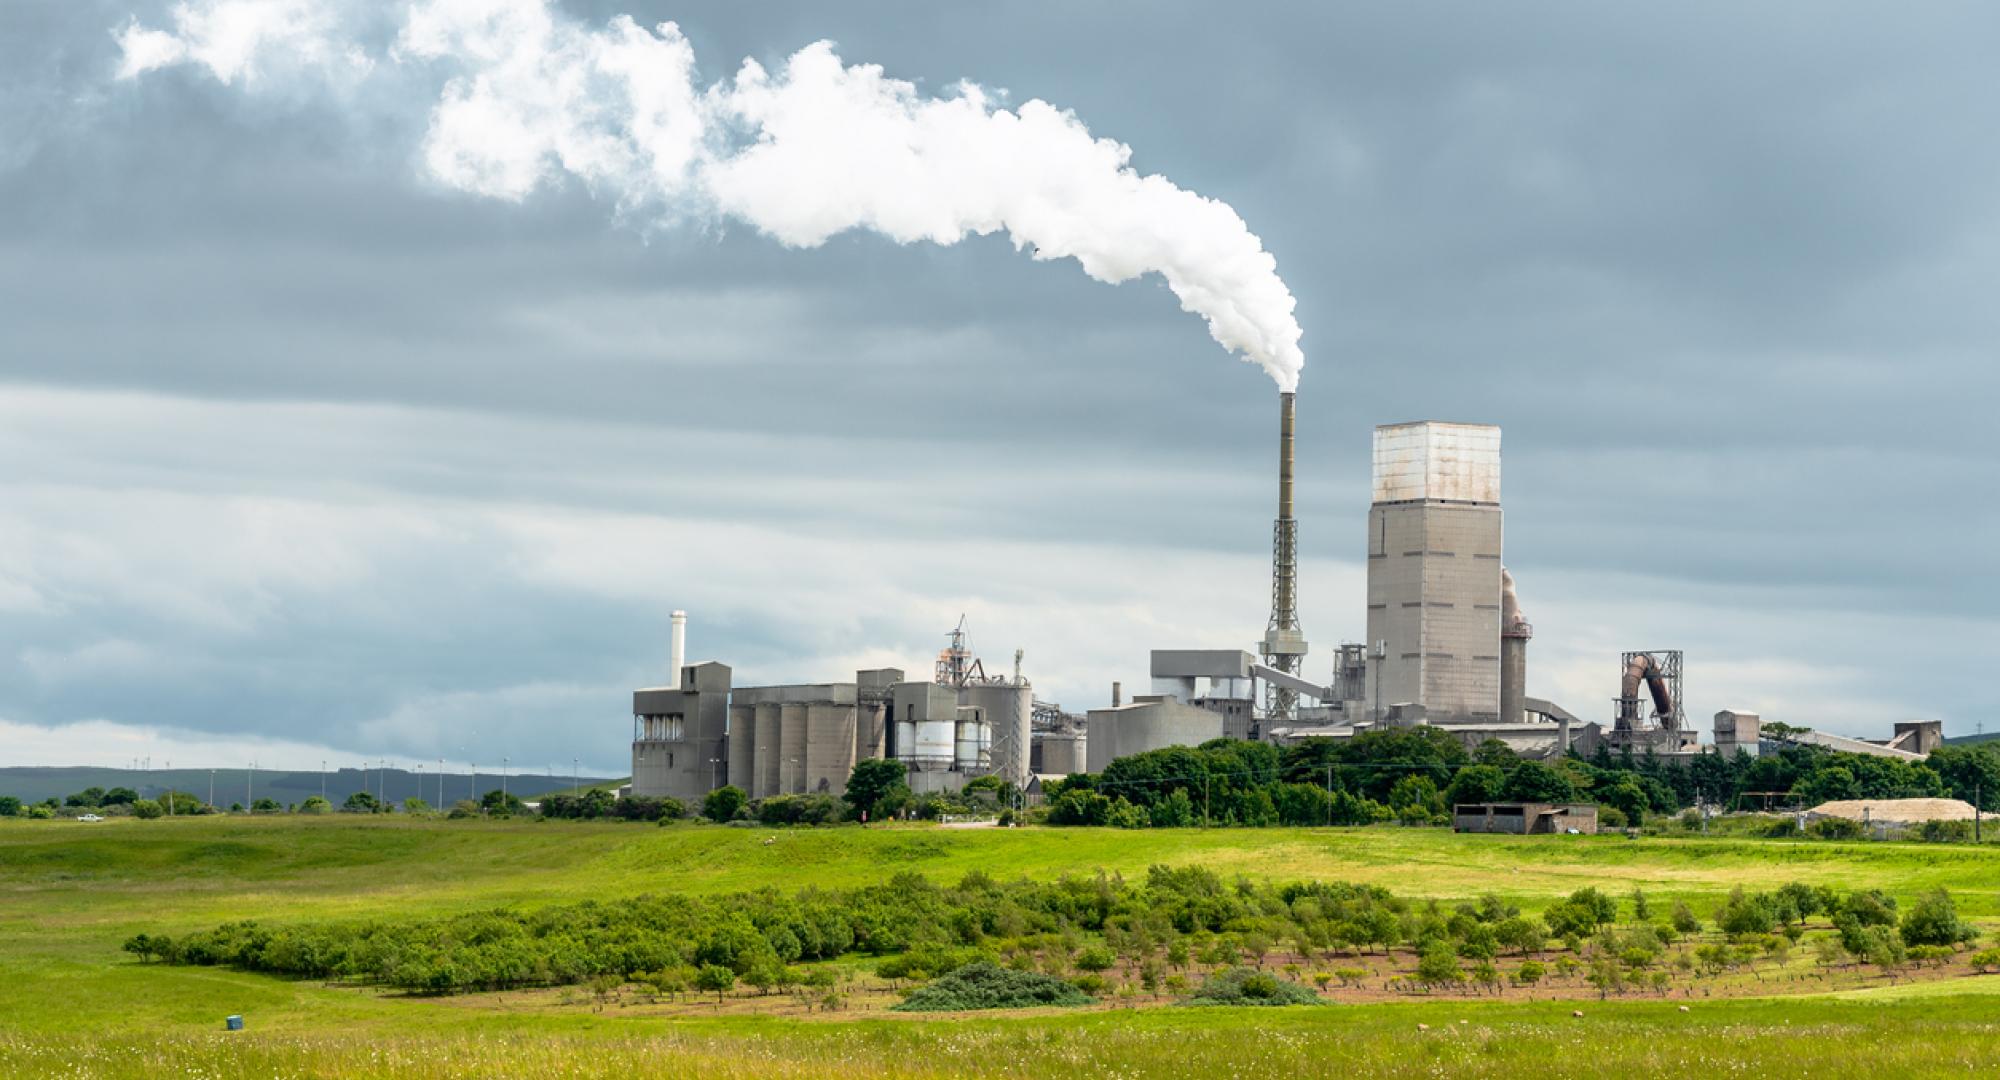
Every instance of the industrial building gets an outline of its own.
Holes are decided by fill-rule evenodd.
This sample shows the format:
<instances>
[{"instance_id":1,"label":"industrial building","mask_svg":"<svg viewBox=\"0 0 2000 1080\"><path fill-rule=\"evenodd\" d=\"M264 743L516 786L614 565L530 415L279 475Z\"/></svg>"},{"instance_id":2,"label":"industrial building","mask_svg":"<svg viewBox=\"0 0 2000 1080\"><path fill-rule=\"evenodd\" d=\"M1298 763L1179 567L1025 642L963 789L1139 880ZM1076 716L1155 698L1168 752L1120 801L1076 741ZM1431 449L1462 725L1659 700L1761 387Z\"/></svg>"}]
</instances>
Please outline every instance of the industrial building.
<instances>
[{"instance_id":1,"label":"industrial building","mask_svg":"<svg viewBox=\"0 0 2000 1080\"><path fill-rule=\"evenodd\" d=\"M668 684L634 691L633 791L692 800L727 782L756 798L785 794L840 794L856 762L884 757L904 763L913 792L949 792L980 776L995 775L1028 792L1038 779L1100 770L1118 757L1225 737L1289 743L1312 738L1346 739L1374 728L1429 725L1455 736L1469 749L1493 739L1530 758L1605 750L1683 761L1706 752L1768 754L1776 745L1756 714L1728 709L1716 715L1714 748L1704 747L1686 720L1682 652L1670 648L1623 652L1602 719L1588 722L1549 700L1528 695L1529 645L1535 633L1505 559L1499 427L1437 420L1390 424L1374 428L1366 541L1365 640L1336 646L1326 682L1305 674L1309 651L1299 619L1297 524L1294 514L1295 396L1280 394L1279 497L1273 528L1270 617L1254 648L1161 648L1149 652L1150 692L1127 701L1113 682L1110 706L1078 715L1034 698L1017 650L1012 676L989 676L967 645L962 620L926 681L893 668L859 671L847 682L733 687L727 664L683 662L685 615L675 612ZM1897 758L1919 758L1941 743L1939 724L1898 724L1895 738L1877 743L1791 729L1784 740ZM1515 832L1509 810L1487 809L1482 827Z\"/></svg>"},{"instance_id":2,"label":"industrial building","mask_svg":"<svg viewBox=\"0 0 2000 1080\"><path fill-rule=\"evenodd\" d=\"M841 794L857 761L886 757L905 763L913 792L954 792L975 777L994 775L1025 791L1031 779L1035 703L1017 651L1013 675L989 677L966 643L962 622L939 657L933 681L912 681L901 668L862 670L849 682L733 687L728 664L685 662L686 614L672 614L669 679L665 686L638 689L633 693L632 794L695 801L727 783L755 798L795 794ZM1080 768L1080 733L1061 763Z\"/></svg>"}]
</instances>

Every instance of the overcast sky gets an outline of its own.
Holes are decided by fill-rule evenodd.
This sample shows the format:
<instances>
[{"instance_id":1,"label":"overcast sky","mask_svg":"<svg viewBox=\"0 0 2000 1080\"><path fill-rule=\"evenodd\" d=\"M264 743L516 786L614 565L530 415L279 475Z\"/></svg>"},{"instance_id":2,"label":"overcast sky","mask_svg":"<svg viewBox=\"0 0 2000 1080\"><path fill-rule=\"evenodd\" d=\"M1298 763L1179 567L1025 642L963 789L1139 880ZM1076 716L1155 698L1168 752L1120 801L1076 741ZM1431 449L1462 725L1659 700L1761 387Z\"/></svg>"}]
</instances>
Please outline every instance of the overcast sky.
<instances>
[{"instance_id":1,"label":"overcast sky","mask_svg":"<svg viewBox=\"0 0 2000 1080\"><path fill-rule=\"evenodd\" d=\"M1225 353L1154 277L1111 287L990 237L944 248L849 234L801 252L724 221L643 228L573 182L508 203L425 181L417 155L434 86L351 96L223 85L191 67L118 82L120 27L166 22L167 3L13 0L0 6L0 764L347 760L569 761L623 774L631 688L662 678L670 609L690 611L690 655L733 664L739 683L844 679L859 665L925 670L962 612L991 667L1021 648L1039 696L1080 711L1144 681L1150 647L1250 647L1267 614L1276 404L1271 380ZM2000 10L1989 5L1179 4L567 3L575 17L678 21L708 79L830 38L843 56L942 92L961 79L1073 110L1092 132L1130 145L1134 167L1230 204L1276 257L1305 334L1299 421L1302 618L1322 676L1332 643L1361 636L1370 427L1423 417L1503 425L1508 560L1534 625L1529 688L1590 719L1609 713L1623 648L1684 648L1689 713L1702 728L1720 707L1866 737L1919 717L1965 734L1993 715L2000 581L1993 568L2000 275Z\"/></svg>"}]
</instances>

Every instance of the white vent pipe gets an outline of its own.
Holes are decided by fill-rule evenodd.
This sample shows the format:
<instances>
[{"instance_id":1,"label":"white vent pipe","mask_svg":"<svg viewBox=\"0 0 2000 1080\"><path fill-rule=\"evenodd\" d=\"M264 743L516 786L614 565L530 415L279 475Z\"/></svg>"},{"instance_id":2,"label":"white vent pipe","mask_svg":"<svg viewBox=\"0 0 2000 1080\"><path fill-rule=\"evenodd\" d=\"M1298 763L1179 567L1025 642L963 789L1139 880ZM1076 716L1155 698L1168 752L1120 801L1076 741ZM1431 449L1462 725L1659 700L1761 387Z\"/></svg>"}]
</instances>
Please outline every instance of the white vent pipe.
<instances>
[{"instance_id":1,"label":"white vent pipe","mask_svg":"<svg viewBox=\"0 0 2000 1080\"><path fill-rule=\"evenodd\" d=\"M680 690L685 657L686 612L676 609L671 615L671 635L670 670L667 683L667 689Z\"/></svg>"}]
</instances>

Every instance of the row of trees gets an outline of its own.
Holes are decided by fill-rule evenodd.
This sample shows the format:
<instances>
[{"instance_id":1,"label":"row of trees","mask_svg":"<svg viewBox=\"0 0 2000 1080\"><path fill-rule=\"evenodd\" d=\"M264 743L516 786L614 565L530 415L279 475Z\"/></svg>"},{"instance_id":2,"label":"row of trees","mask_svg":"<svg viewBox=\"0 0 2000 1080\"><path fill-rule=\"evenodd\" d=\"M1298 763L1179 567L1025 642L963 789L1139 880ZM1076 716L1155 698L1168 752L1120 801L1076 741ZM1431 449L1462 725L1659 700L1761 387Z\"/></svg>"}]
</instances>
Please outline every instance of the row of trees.
<instances>
[{"instance_id":1,"label":"row of trees","mask_svg":"<svg viewBox=\"0 0 2000 1080\"><path fill-rule=\"evenodd\" d=\"M1506 957L1563 967L1604 961L1636 972L1653 968L1675 943L1689 944L1709 928L1683 901L1661 906L1634 892L1624 925L1618 900L1594 888L1581 889L1534 916L1492 895L1454 905L1408 900L1379 887L1336 882L1227 883L1207 869L1154 867L1136 884L1114 875L1003 883L977 871L948 886L907 871L880 884L849 890L756 891L716 897L653 896L402 921L371 920L268 927L246 920L180 938L136 935L124 947L142 959L381 985L427 994L607 981L724 990L740 981L765 990L809 982L793 965L869 956L883 978L920 982L983 960L1068 978L1090 993L1103 989L1108 973L1135 972L1155 987L1166 972L1295 961L1401 955L1415 962L1414 985L1460 981ZM1737 890L1711 914L1715 949L1775 953L1798 941L1815 915L1825 920L1840 948L1868 963L1899 964L1920 949L1952 951L1975 935L1942 891L1926 895L1904 911L1881 892L1791 884L1768 894Z\"/></svg>"},{"instance_id":2,"label":"row of trees","mask_svg":"<svg viewBox=\"0 0 2000 1080\"><path fill-rule=\"evenodd\" d=\"M1700 801L1749 806L1764 793L1781 792L1804 805L1844 798L1958 797L1991 808L2000 797L2000 749L1986 744L1943 748L1919 762L1838 752L1810 745L1792 745L1764 757L1707 755L1676 764L1646 755L1573 755L1549 762L1522 760L1504 744L1491 740L1469 752L1446 729L1422 727L1371 731L1346 740L1308 739L1282 749L1269 744L1222 739L1194 747L1172 747L1113 760L1101 774L1074 775L1047 788L1050 824L1173 827L1196 825L1360 825L1395 820L1414 824L1443 823L1453 803L1590 801L1606 808L1610 824L1641 824L1648 816L1678 812Z\"/></svg>"}]
</instances>

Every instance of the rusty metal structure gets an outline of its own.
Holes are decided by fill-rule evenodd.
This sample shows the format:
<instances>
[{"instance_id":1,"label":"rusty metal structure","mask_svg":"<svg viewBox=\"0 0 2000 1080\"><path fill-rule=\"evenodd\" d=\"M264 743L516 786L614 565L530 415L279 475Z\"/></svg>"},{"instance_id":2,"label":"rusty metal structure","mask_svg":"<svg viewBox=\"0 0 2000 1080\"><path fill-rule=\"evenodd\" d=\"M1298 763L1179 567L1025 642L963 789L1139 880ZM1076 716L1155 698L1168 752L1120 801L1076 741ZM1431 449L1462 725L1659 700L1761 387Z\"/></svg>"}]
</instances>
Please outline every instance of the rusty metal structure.
<instances>
[{"instance_id":1,"label":"rusty metal structure","mask_svg":"<svg viewBox=\"0 0 2000 1080\"><path fill-rule=\"evenodd\" d=\"M1650 729L1679 732L1686 728L1682 702L1682 652L1678 650L1655 650L1623 653L1621 660L1621 692L1617 699L1614 731L1631 732ZM1653 707L1649 717L1645 711L1648 704ZM1642 686L1648 698L1640 697Z\"/></svg>"}]
</instances>

